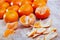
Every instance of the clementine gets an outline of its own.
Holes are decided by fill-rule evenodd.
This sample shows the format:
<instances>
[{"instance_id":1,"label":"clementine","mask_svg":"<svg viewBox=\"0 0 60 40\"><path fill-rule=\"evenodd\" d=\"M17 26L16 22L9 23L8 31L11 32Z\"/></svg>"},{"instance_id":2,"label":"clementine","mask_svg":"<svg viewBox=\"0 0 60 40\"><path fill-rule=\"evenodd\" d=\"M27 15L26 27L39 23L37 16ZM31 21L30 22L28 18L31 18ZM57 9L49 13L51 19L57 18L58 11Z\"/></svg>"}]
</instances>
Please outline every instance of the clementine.
<instances>
[{"instance_id":1,"label":"clementine","mask_svg":"<svg viewBox=\"0 0 60 40\"><path fill-rule=\"evenodd\" d=\"M8 6L7 10L11 10L18 11L19 7L18 5L14 5L9 7Z\"/></svg>"},{"instance_id":2,"label":"clementine","mask_svg":"<svg viewBox=\"0 0 60 40\"><path fill-rule=\"evenodd\" d=\"M9 3L5 2L4 3L3 2L1 6L5 8L8 8L9 7Z\"/></svg>"},{"instance_id":3,"label":"clementine","mask_svg":"<svg viewBox=\"0 0 60 40\"><path fill-rule=\"evenodd\" d=\"M46 4L44 0L34 0L33 4L32 2L32 6L35 10L38 6L45 6Z\"/></svg>"},{"instance_id":4,"label":"clementine","mask_svg":"<svg viewBox=\"0 0 60 40\"><path fill-rule=\"evenodd\" d=\"M18 13L16 11L10 10L4 14L3 18L6 23L9 22L13 22L18 21Z\"/></svg>"},{"instance_id":5,"label":"clementine","mask_svg":"<svg viewBox=\"0 0 60 40\"><path fill-rule=\"evenodd\" d=\"M19 16L26 15L28 15L32 13L33 11L33 10L32 6L28 4L25 4L21 6L18 11L19 12Z\"/></svg>"},{"instance_id":6,"label":"clementine","mask_svg":"<svg viewBox=\"0 0 60 40\"><path fill-rule=\"evenodd\" d=\"M1 7L0 8L0 19L2 19L6 9Z\"/></svg>"},{"instance_id":7,"label":"clementine","mask_svg":"<svg viewBox=\"0 0 60 40\"><path fill-rule=\"evenodd\" d=\"M25 15L24 15L20 17L20 21L22 25L28 27L32 25L33 23L34 25L35 19L35 15L33 14L31 14L27 16Z\"/></svg>"},{"instance_id":8,"label":"clementine","mask_svg":"<svg viewBox=\"0 0 60 40\"><path fill-rule=\"evenodd\" d=\"M36 18L40 19L44 19L48 17L49 17L50 13L50 9L46 6L42 6L44 7L37 7L35 11Z\"/></svg>"}]
</instances>

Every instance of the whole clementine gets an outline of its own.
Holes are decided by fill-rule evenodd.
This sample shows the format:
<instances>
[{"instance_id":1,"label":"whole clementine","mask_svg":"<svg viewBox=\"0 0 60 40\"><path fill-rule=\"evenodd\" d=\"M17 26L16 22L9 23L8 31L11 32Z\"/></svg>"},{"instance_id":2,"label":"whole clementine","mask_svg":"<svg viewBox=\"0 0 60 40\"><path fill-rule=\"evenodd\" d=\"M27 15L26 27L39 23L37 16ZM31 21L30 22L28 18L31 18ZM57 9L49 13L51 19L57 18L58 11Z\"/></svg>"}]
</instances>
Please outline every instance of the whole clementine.
<instances>
[{"instance_id":1,"label":"whole clementine","mask_svg":"<svg viewBox=\"0 0 60 40\"><path fill-rule=\"evenodd\" d=\"M2 19L6 9L1 7L0 8L0 19Z\"/></svg>"},{"instance_id":2,"label":"whole clementine","mask_svg":"<svg viewBox=\"0 0 60 40\"><path fill-rule=\"evenodd\" d=\"M11 22L19 21L18 20L18 13L16 11L10 10L4 14L3 18L6 23Z\"/></svg>"},{"instance_id":3,"label":"whole clementine","mask_svg":"<svg viewBox=\"0 0 60 40\"><path fill-rule=\"evenodd\" d=\"M11 10L18 11L19 7L18 5L14 5L9 7L8 6L7 10Z\"/></svg>"},{"instance_id":4,"label":"whole clementine","mask_svg":"<svg viewBox=\"0 0 60 40\"><path fill-rule=\"evenodd\" d=\"M12 0L10 4L11 5L17 5L21 6L22 5L22 1L24 0Z\"/></svg>"},{"instance_id":5,"label":"whole clementine","mask_svg":"<svg viewBox=\"0 0 60 40\"><path fill-rule=\"evenodd\" d=\"M13 0L4 0L9 3Z\"/></svg>"},{"instance_id":6,"label":"whole clementine","mask_svg":"<svg viewBox=\"0 0 60 40\"><path fill-rule=\"evenodd\" d=\"M32 5L32 4L31 0L23 0L22 2L22 6L24 4L28 4Z\"/></svg>"},{"instance_id":7,"label":"whole clementine","mask_svg":"<svg viewBox=\"0 0 60 40\"><path fill-rule=\"evenodd\" d=\"M0 0L0 4L1 3L5 2L5 0Z\"/></svg>"},{"instance_id":8,"label":"whole clementine","mask_svg":"<svg viewBox=\"0 0 60 40\"><path fill-rule=\"evenodd\" d=\"M28 15L32 13L33 11L33 9L31 5L29 4L25 4L21 6L18 11L19 12L19 16L26 15Z\"/></svg>"},{"instance_id":9,"label":"whole clementine","mask_svg":"<svg viewBox=\"0 0 60 40\"><path fill-rule=\"evenodd\" d=\"M2 3L1 7L8 8L9 7L9 3L5 2L3 3Z\"/></svg>"}]
</instances>

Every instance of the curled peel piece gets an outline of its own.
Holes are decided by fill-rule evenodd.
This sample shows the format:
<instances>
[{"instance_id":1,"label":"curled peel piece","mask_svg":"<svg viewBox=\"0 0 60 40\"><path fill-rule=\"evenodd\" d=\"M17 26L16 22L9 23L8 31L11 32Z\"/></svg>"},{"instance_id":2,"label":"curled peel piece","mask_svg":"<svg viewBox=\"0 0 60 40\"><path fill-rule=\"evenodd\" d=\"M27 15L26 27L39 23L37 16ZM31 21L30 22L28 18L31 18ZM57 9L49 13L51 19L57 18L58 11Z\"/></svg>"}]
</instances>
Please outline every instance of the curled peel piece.
<instances>
[{"instance_id":1,"label":"curled peel piece","mask_svg":"<svg viewBox=\"0 0 60 40\"><path fill-rule=\"evenodd\" d=\"M36 40L44 40L44 35L40 35Z\"/></svg>"},{"instance_id":2,"label":"curled peel piece","mask_svg":"<svg viewBox=\"0 0 60 40\"><path fill-rule=\"evenodd\" d=\"M52 22L51 18L49 21L48 19L48 21L44 23L40 20L40 21L35 22L33 27L38 28L46 28L51 26Z\"/></svg>"},{"instance_id":3,"label":"curled peel piece","mask_svg":"<svg viewBox=\"0 0 60 40\"><path fill-rule=\"evenodd\" d=\"M36 28L38 34L41 34L45 32L47 30L44 28Z\"/></svg>"},{"instance_id":4,"label":"curled peel piece","mask_svg":"<svg viewBox=\"0 0 60 40\"><path fill-rule=\"evenodd\" d=\"M17 28L18 26L18 22L14 22L12 23L7 23L6 25L8 29L13 29L13 30Z\"/></svg>"},{"instance_id":5,"label":"curled peel piece","mask_svg":"<svg viewBox=\"0 0 60 40\"><path fill-rule=\"evenodd\" d=\"M8 29L4 32L3 36L6 37L7 37L15 32L14 30Z\"/></svg>"},{"instance_id":6,"label":"curled peel piece","mask_svg":"<svg viewBox=\"0 0 60 40\"><path fill-rule=\"evenodd\" d=\"M36 32L36 29L34 27L32 30L28 35L28 37L29 37L33 36Z\"/></svg>"},{"instance_id":7,"label":"curled peel piece","mask_svg":"<svg viewBox=\"0 0 60 40\"><path fill-rule=\"evenodd\" d=\"M47 34L51 32L56 32L57 29L53 27L49 27L43 34Z\"/></svg>"},{"instance_id":8,"label":"curled peel piece","mask_svg":"<svg viewBox=\"0 0 60 40\"><path fill-rule=\"evenodd\" d=\"M52 20L50 19L48 20L44 23L40 20L41 27L45 27L46 28L51 26L52 22Z\"/></svg>"},{"instance_id":9,"label":"curled peel piece","mask_svg":"<svg viewBox=\"0 0 60 40\"><path fill-rule=\"evenodd\" d=\"M45 40L51 40L57 36L57 33L56 32L52 32L46 35L45 36Z\"/></svg>"},{"instance_id":10,"label":"curled peel piece","mask_svg":"<svg viewBox=\"0 0 60 40\"><path fill-rule=\"evenodd\" d=\"M41 34L35 34L31 37L34 38L35 38Z\"/></svg>"}]
</instances>

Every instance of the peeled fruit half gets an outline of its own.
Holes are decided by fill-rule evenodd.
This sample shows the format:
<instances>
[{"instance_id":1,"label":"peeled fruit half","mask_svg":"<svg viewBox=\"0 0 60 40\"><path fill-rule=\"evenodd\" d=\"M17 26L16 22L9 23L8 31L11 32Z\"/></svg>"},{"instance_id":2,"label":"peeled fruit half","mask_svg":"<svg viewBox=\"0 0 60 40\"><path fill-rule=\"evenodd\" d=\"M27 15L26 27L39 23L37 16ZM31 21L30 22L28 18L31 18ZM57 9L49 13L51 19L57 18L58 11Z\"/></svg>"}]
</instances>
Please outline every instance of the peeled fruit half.
<instances>
[{"instance_id":1,"label":"peeled fruit half","mask_svg":"<svg viewBox=\"0 0 60 40\"><path fill-rule=\"evenodd\" d=\"M35 21L35 15L33 14L31 14L27 16L25 15L24 14L21 18L20 16L20 21L22 25L27 26L28 26L32 25Z\"/></svg>"},{"instance_id":2,"label":"peeled fruit half","mask_svg":"<svg viewBox=\"0 0 60 40\"><path fill-rule=\"evenodd\" d=\"M29 24L27 23L29 21L26 20L26 16L24 14L21 18L20 16L20 22L25 26L26 26ZM26 21L27 21L27 22L26 22Z\"/></svg>"},{"instance_id":3,"label":"peeled fruit half","mask_svg":"<svg viewBox=\"0 0 60 40\"><path fill-rule=\"evenodd\" d=\"M50 9L46 6L40 7L40 6L36 8L35 13L37 19L47 19L45 18L49 17L50 13Z\"/></svg>"},{"instance_id":4,"label":"peeled fruit half","mask_svg":"<svg viewBox=\"0 0 60 40\"><path fill-rule=\"evenodd\" d=\"M18 13L16 11L10 10L4 14L3 18L6 23L18 21Z\"/></svg>"},{"instance_id":5,"label":"peeled fruit half","mask_svg":"<svg viewBox=\"0 0 60 40\"><path fill-rule=\"evenodd\" d=\"M34 14L33 13L29 15L29 24L33 25L36 20L36 18Z\"/></svg>"}]
</instances>

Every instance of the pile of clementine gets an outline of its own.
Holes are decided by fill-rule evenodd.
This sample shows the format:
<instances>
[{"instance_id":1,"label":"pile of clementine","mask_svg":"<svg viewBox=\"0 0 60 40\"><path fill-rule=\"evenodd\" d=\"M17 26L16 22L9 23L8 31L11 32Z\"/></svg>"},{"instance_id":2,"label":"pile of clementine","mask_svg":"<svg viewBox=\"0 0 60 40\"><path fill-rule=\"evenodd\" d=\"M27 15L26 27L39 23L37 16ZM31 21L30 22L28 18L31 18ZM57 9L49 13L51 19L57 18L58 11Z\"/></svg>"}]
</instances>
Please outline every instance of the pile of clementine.
<instances>
[{"instance_id":1,"label":"pile of clementine","mask_svg":"<svg viewBox=\"0 0 60 40\"><path fill-rule=\"evenodd\" d=\"M50 11L48 7L46 6L47 2L47 0L0 0L0 19L3 19L6 24L9 23L13 23L17 21L19 20L21 23L21 24L25 25L26 23L25 24L22 22L27 22L26 20L28 20L28 21L28 25L32 23L30 22L35 23L32 21L35 21L35 19L47 19L45 18L49 17L50 13ZM14 27L10 25L9 25L8 31L7 29L6 32L10 31L8 32L12 32L11 31ZM10 28L11 26L11 29L9 29ZM32 14L32 15L31 16L31 14ZM30 19L29 20L29 18L30 18ZM13 24L13 25L14 25L15 24ZM5 32L5 34L6 34L6 33ZM9 34L10 33L8 33L8 34Z\"/></svg>"}]
</instances>

